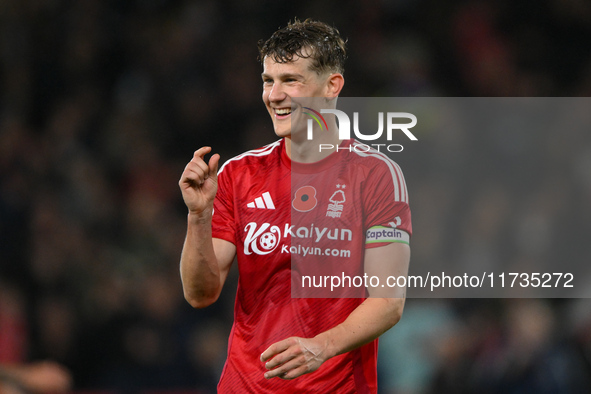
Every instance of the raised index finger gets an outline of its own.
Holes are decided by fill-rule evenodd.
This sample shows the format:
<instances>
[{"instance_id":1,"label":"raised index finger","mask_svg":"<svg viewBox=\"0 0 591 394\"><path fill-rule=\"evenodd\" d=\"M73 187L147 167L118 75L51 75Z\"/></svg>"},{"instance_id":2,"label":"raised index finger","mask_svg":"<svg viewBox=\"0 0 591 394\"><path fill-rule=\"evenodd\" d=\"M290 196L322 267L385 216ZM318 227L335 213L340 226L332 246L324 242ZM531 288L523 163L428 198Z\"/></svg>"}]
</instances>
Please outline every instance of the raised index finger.
<instances>
[{"instance_id":1,"label":"raised index finger","mask_svg":"<svg viewBox=\"0 0 591 394\"><path fill-rule=\"evenodd\" d=\"M194 152L194 158L198 158L203 159L204 156L210 152L211 152L212 148L208 146L206 146L200 148Z\"/></svg>"},{"instance_id":2,"label":"raised index finger","mask_svg":"<svg viewBox=\"0 0 591 394\"><path fill-rule=\"evenodd\" d=\"M209 165L204 161L204 156L213 150L208 146L201 148L194 152L194 155L191 161L193 163L199 167L203 173L204 179L208 179L212 171ZM213 155L218 157L219 161L219 155ZM211 163L211 158L210 161Z\"/></svg>"}]
</instances>

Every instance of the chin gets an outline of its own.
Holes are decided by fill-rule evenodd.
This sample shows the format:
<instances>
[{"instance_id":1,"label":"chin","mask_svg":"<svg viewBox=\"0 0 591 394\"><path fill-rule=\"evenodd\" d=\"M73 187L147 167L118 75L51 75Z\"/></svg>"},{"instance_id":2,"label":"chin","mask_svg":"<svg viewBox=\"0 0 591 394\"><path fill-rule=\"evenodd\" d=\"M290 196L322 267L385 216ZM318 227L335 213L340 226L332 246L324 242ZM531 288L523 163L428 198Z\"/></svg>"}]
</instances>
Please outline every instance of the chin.
<instances>
[{"instance_id":1,"label":"chin","mask_svg":"<svg viewBox=\"0 0 591 394\"><path fill-rule=\"evenodd\" d=\"M292 136L291 135L291 129L289 128L275 128L274 130L276 135L281 138L288 137Z\"/></svg>"}]
</instances>

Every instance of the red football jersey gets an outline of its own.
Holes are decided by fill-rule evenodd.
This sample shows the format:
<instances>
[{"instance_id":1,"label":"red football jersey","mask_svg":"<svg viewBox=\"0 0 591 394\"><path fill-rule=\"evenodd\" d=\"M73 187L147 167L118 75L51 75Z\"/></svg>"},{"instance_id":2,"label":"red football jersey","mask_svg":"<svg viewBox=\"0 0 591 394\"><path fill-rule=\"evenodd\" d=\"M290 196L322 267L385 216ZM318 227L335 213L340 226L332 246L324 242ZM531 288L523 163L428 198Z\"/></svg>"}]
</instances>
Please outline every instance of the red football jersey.
<instances>
[{"instance_id":1,"label":"red football jersey","mask_svg":"<svg viewBox=\"0 0 591 394\"><path fill-rule=\"evenodd\" d=\"M301 269L301 263L322 262L322 272L347 272L353 274L356 269L362 269L365 248L380 246L388 242L407 242L412 231L406 186L400 168L382 153L352 149L359 144L354 141L344 141L339 150L318 163L306 164L291 162L285 151L284 139L259 149L247 152L229 160L221 167L218 175L219 187L214 204L213 237L229 241L236 245L239 277L232 330L229 341L228 356L218 387L219 393L330 393L377 393L377 340L352 351L328 360L316 371L292 380L272 379L267 381L263 375L266 371L260 359L261 353L274 343L292 336L313 337L341 323L365 299L357 293L354 298L343 298L340 292L332 298L327 289L297 288L302 272L292 275L292 263ZM395 229L398 236L386 235L385 229ZM296 297L326 297L322 298L291 298Z\"/></svg>"}]
</instances>

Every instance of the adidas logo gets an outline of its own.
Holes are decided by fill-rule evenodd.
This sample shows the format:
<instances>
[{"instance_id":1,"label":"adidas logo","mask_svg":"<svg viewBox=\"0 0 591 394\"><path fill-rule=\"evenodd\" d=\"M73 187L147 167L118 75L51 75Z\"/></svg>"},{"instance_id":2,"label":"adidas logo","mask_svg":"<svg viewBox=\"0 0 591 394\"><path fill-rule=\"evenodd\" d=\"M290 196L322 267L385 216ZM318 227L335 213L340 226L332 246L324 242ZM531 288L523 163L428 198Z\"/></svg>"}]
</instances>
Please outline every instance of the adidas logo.
<instances>
[{"instance_id":1,"label":"adidas logo","mask_svg":"<svg viewBox=\"0 0 591 394\"><path fill-rule=\"evenodd\" d=\"M275 206L269 192L265 192L259 197L255 198L255 200L247 204L247 207L250 208L271 209L275 209Z\"/></svg>"}]
</instances>

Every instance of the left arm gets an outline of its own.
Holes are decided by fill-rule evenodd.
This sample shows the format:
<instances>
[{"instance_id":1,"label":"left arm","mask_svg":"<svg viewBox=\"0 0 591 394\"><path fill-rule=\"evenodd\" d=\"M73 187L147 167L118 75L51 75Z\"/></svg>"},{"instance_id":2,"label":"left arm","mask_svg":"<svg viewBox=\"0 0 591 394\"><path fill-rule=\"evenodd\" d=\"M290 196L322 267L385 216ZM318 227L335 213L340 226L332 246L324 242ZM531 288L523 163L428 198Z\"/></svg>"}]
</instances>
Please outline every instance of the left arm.
<instances>
[{"instance_id":1,"label":"left arm","mask_svg":"<svg viewBox=\"0 0 591 394\"><path fill-rule=\"evenodd\" d=\"M273 344L262 353L261 360L269 371L265 373L265 378L280 377L286 379L294 379L306 373L315 371L328 359L355 349L374 340L396 324L401 318L405 300L406 288L381 287L375 288L369 288L370 297L353 310L344 322L312 338L291 337ZM385 283L387 276L407 276L410 257L410 249L407 244L399 243L392 243L386 246L365 250L365 273L369 276L379 276L381 285Z\"/></svg>"}]
</instances>

